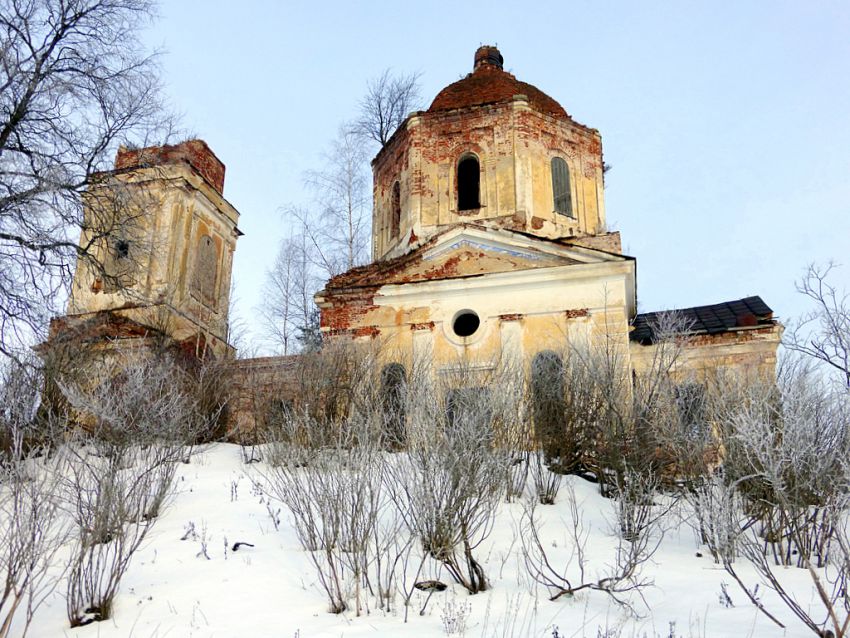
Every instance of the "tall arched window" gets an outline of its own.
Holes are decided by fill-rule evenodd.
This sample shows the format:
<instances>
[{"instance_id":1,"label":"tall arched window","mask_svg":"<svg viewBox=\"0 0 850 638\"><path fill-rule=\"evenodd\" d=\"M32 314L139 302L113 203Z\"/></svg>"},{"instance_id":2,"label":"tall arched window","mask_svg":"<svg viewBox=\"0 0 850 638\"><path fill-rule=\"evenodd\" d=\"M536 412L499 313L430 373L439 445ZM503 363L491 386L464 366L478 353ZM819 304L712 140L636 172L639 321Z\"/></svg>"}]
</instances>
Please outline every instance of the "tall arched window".
<instances>
[{"instance_id":1,"label":"tall arched window","mask_svg":"<svg viewBox=\"0 0 850 638\"><path fill-rule=\"evenodd\" d=\"M480 208L480 197L479 193L480 181L480 168L478 160L475 156L467 155L461 159L458 165L457 174L458 210L460 211L477 209Z\"/></svg>"},{"instance_id":2,"label":"tall arched window","mask_svg":"<svg viewBox=\"0 0 850 638\"><path fill-rule=\"evenodd\" d=\"M397 180L393 185L392 194L390 228L391 237L394 238L399 235L400 227L401 206L400 201L400 184Z\"/></svg>"},{"instance_id":3,"label":"tall arched window","mask_svg":"<svg viewBox=\"0 0 850 638\"><path fill-rule=\"evenodd\" d=\"M403 448L406 442L405 427L406 416L404 395L406 382L406 371L404 365L397 363L390 363L381 370L381 390L383 421L383 432L388 449L398 449Z\"/></svg>"},{"instance_id":4,"label":"tall arched window","mask_svg":"<svg viewBox=\"0 0 850 638\"><path fill-rule=\"evenodd\" d=\"M192 286L193 292L211 306L215 303L218 262L218 252L215 242L210 236L205 234L199 240L195 257Z\"/></svg>"},{"instance_id":5,"label":"tall arched window","mask_svg":"<svg viewBox=\"0 0 850 638\"><path fill-rule=\"evenodd\" d=\"M560 157L553 157L551 161L551 166L554 208L557 213L572 217L573 215L571 196L571 191L569 170L566 161Z\"/></svg>"},{"instance_id":6,"label":"tall arched window","mask_svg":"<svg viewBox=\"0 0 850 638\"><path fill-rule=\"evenodd\" d=\"M476 437L479 442L491 442L494 435L493 426L494 416L492 400L489 387L485 386L452 388L448 390L445 400L446 433L450 436L458 435L463 437L470 436Z\"/></svg>"},{"instance_id":7,"label":"tall arched window","mask_svg":"<svg viewBox=\"0 0 850 638\"><path fill-rule=\"evenodd\" d=\"M570 448L576 443L569 440L565 421L565 391L563 362L558 354L549 349L538 353L532 360L531 371L531 387L533 416L536 435L541 445L547 463L552 471L563 470L565 465L569 465Z\"/></svg>"}]
</instances>

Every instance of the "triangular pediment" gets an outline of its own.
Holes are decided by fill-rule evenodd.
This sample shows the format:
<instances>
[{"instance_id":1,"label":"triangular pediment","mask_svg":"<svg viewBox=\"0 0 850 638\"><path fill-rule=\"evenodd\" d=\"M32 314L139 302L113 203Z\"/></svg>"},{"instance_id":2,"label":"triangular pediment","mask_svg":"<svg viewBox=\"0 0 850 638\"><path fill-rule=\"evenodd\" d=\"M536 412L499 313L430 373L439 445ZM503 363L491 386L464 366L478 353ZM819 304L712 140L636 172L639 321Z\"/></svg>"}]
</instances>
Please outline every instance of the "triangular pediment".
<instances>
[{"instance_id":1,"label":"triangular pediment","mask_svg":"<svg viewBox=\"0 0 850 638\"><path fill-rule=\"evenodd\" d=\"M619 261L630 258L594 249L566 244L509 231L473 226L459 226L433 237L427 242L403 256L354 269L330 280L328 288L398 284L479 276L489 274Z\"/></svg>"}]
</instances>

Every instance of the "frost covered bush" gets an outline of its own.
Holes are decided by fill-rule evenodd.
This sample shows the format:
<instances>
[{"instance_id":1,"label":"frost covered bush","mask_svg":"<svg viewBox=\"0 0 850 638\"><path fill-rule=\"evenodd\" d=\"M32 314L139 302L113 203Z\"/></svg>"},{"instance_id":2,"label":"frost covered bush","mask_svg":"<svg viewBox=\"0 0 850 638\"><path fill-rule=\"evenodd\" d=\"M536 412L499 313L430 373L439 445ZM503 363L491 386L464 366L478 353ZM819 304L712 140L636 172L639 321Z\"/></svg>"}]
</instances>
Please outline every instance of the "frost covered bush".
<instances>
[{"instance_id":1,"label":"frost covered bush","mask_svg":"<svg viewBox=\"0 0 850 638\"><path fill-rule=\"evenodd\" d=\"M475 372L459 366L453 378L434 383L426 373L418 374L408 390L409 431L407 453L401 456L393 469L390 488L408 527L419 540L425 553L443 564L454 580L473 594L488 589L488 582L482 566L473 552L490 535L498 505L506 489L506 468L511 460L510 452L497 444L495 427L503 402L493 399L501 388L493 385L474 386Z\"/></svg>"},{"instance_id":2,"label":"frost covered bush","mask_svg":"<svg viewBox=\"0 0 850 638\"><path fill-rule=\"evenodd\" d=\"M399 538L401 521L384 488L384 476L387 421L371 351L329 347L311 356L299 381L309 400L282 411L267 430L266 457L270 463L262 471L259 487L288 508L298 537L314 568L320 585L327 597L330 611L338 614L350 608L352 600L358 616L368 610L370 596L377 597L379 607L389 609L392 603L399 554L407 550L410 544ZM396 437L399 429L393 428L391 434Z\"/></svg>"},{"instance_id":3,"label":"frost covered bush","mask_svg":"<svg viewBox=\"0 0 850 638\"><path fill-rule=\"evenodd\" d=\"M64 459L63 494L76 526L76 544L70 563L66 596L68 618L72 626L109 618L113 599L134 554L144 539L172 492L177 465L183 458L185 446L193 442L206 425L193 398L186 389L188 383L183 370L165 358L142 358L131 353L126 359L119 354L114 367L103 370L103 379L86 387L76 384L63 386L63 391L81 423L68 433L69 439L57 453Z\"/></svg>"},{"instance_id":4,"label":"frost covered bush","mask_svg":"<svg viewBox=\"0 0 850 638\"><path fill-rule=\"evenodd\" d=\"M40 388L44 387L42 375L31 361L20 363L7 360L0 377L0 440L2 444L0 451L0 580L3 584L0 594L0 637L10 636L15 616L24 616L23 621L18 623L18 629L26 632L36 611L61 582L63 570L50 569L56 554L69 535L70 527L61 507L62 503L57 486L64 468L60 456L44 454L44 449L31 445L36 436L46 429L46 424L37 415Z\"/></svg>"}]
</instances>

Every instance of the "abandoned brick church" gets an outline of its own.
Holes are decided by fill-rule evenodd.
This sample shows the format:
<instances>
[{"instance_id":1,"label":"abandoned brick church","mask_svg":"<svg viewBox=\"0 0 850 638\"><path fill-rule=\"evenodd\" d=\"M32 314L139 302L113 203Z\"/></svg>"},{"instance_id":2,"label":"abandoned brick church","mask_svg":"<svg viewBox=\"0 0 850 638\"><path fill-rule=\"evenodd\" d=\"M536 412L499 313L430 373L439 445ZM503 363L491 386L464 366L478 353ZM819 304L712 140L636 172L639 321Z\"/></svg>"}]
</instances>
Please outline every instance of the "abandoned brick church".
<instances>
[{"instance_id":1,"label":"abandoned brick church","mask_svg":"<svg viewBox=\"0 0 850 638\"><path fill-rule=\"evenodd\" d=\"M451 368L460 359L485 368L507 351L529 361L539 354L578 340L593 341L603 335L619 344L631 369L639 372L653 356L655 313L636 314L636 258L622 254L619 233L607 231L604 198L604 168L600 132L575 121L556 100L505 71L499 50L486 45L475 52L472 72L440 91L426 110L412 113L373 160L372 262L332 278L316 296L324 339L381 340L390 363L408 364L417 357L428 357L436 370ZM223 197L225 166L203 141L194 140L173 146L119 150L114 167L88 195L92 203L130 193L131 207L142 221L135 236L113 237L100 245L102 263L116 275L108 278L79 263L66 316L52 321L51 341L72 333L104 349L144 342L154 331L224 359L235 355L227 337L231 269L239 235L239 212ZM759 296L681 310L691 334L680 365L684 369L746 368L764 373L773 371L782 328ZM292 370L291 356L233 360L236 394L248 376L270 379ZM251 427L236 409L231 427Z\"/></svg>"}]
</instances>

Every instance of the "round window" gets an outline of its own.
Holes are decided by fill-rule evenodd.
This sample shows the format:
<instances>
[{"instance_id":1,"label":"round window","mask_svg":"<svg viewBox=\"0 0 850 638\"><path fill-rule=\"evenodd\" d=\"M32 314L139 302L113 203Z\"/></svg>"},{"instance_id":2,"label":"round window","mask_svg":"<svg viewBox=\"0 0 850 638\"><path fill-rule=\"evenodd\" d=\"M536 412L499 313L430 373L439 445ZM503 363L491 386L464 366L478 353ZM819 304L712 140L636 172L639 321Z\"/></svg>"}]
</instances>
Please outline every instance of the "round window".
<instances>
[{"instance_id":1,"label":"round window","mask_svg":"<svg viewBox=\"0 0 850 638\"><path fill-rule=\"evenodd\" d=\"M458 313L453 322L453 329L456 335L462 337L468 337L476 332L480 325L480 321L479 316L474 312L469 310L465 310Z\"/></svg>"}]
</instances>

